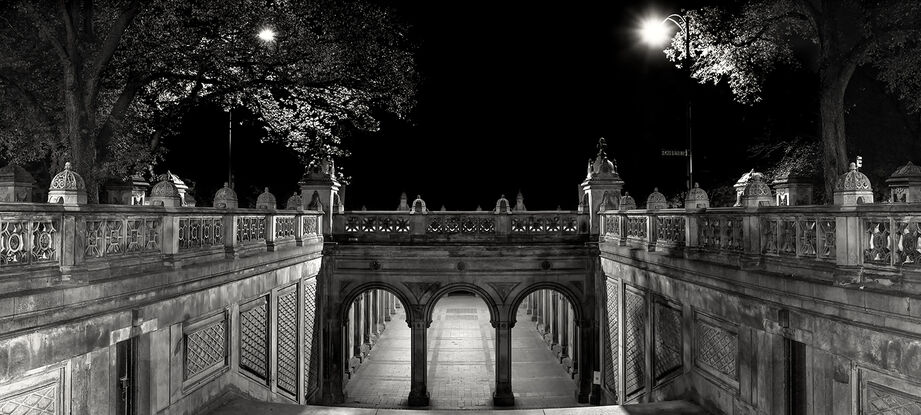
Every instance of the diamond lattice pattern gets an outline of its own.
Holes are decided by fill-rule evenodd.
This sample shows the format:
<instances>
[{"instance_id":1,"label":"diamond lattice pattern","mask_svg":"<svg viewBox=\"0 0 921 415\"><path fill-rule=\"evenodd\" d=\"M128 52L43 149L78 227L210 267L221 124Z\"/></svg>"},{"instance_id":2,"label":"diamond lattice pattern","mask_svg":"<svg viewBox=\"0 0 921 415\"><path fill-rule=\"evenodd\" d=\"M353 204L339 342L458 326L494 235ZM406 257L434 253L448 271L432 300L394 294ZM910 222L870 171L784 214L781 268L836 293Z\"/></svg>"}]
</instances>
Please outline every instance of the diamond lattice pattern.
<instances>
[{"instance_id":1,"label":"diamond lattice pattern","mask_svg":"<svg viewBox=\"0 0 921 415\"><path fill-rule=\"evenodd\" d=\"M55 415L57 406L57 384L53 383L45 386L34 389L25 393L10 397L0 401L0 414L5 415Z\"/></svg>"},{"instance_id":2,"label":"diamond lattice pattern","mask_svg":"<svg viewBox=\"0 0 921 415\"><path fill-rule=\"evenodd\" d=\"M267 369L267 352L268 348L267 339L267 304L262 300L262 304L253 307L245 311L240 313L241 340L240 345L240 364L241 368L250 372L262 379L266 379Z\"/></svg>"},{"instance_id":3,"label":"diamond lattice pattern","mask_svg":"<svg viewBox=\"0 0 921 415\"><path fill-rule=\"evenodd\" d=\"M318 333L319 325L316 316L316 279L311 279L304 282L304 347L305 355L304 359L305 365L304 369L305 381L305 394L311 393L318 385L318 378L319 361L318 348L319 344Z\"/></svg>"},{"instance_id":4,"label":"diamond lattice pattern","mask_svg":"<svg viewBox=\"0 0 921 415\"><path fill-rule=\"evenodd\" d=\"M921 415L921 398L887 390L881 387L876 386L872 384L868 384L866 393L867 399L867 415Z\"/></svg>"},{"instance_id":5,"label":"diamond lattice pattern","mask_svg":"<svg viewBox=\"0 0 921 415\"><path fill-rule=\"evenodd\" d=\"M618 285L616 281L607 281L606 287L607 299L607 329L604 333L604 338L607 356L605 368L605 381L607 386L610 391L616 391L617 383L617 371L619 367L618 356L618 324L619 318L618 309L619 305L618 298Z\"/></svg>"},{"instance_id":6,"label":"diamond lattice pattern","mask_svg":"<svg viewBox=\"0 0 921 415\"><path fill-rule=\"evenodd\" d=\"M704 365L717 371L732 379L737 379L736 361L738 352L738 340L735 334L713 326L702 321L697 321L696 325L697 347L697 353L696 360L699 365Z\"/></svg>"},{"instance_id":7,"label":"diamond lattice pattern","mask_svg":"<svg viewBox=\"0 0 921 415\"><path fill-rule=\"evenodd\" d=\"M226 333L224 320L222 321L187 335L186 340L186 379L194 376L219 363L223 363L226 355L226 350L225 339Z\"/></svg>"},{"instance_id":8,"label":"diamond lattice pattern","mask_svg":"<svg viewBox=\"0 0 921 415\"><path fill-rule=\"evenodd\" d=\"M287 294L278 297L277 335L277 386L293 395L297 395L297 375L298 371L297 338L297 291L293 291Z\"/></svg>"},{"instance_id":9,"label":"diamond lattice pattern","mask_svg":"<svg viewBox=\"0 0 921 415\"><path fill-rule=\"evenodd\" d=\"M654 327L655 333L655 363L654 367L655 371L655 378L659 379L663 376L682 366L682 346L681 315L680 311L663 304L655 304L656 322Z\"/></svg>"},{"instance_id":10,"label":"diamond lattice pattern","mask_svg":"<svg viewBox=\"0 0 921 415\"><path fill-rule=\"evenodd\" d=\"M625 380L625 390L628 395L643 389L645 381L645 361L644 356L645 344L646 306L644 296L627 291L624 296L625 306L624 360Z\"/></svg>"}]
</instances>

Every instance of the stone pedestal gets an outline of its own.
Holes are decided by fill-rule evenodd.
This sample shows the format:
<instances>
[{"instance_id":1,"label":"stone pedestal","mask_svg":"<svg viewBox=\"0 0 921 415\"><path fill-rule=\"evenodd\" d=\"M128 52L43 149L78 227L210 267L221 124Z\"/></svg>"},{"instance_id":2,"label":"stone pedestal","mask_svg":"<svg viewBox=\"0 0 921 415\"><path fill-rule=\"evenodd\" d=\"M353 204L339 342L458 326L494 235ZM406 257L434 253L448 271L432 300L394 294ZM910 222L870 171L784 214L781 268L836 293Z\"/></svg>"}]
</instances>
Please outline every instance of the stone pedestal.
<instances>
[{"instance_id":1,"label":"stone pedestal","mask_svg":"<svg viewBox=\"0 0 921 415\"><path fill-rule=\"evenodd\" d=\"M68 206L82 205L87 203L87 196L85 184L81 176L72 170L72 166L70 162L66 162L64 170L53 177L51 183L48 196L48 203L59 203Z\"/></svg>"},{"instance_id":2,"label":"stone pedestal","mask_svg":"<svg viewBox=\"0 0 921 415\"><path fill-rule=\"evenodd\" d=\"M852 206L867 203L873 203L873 193L869 179L863 174L858 171L855 163L850 163L848 172L840 176L836 182L834 192L834 205Z\"/></svg>"},{"instance_id":3,"label":"stone pedestal","mask_svg":"<svg viewBox=\"0 0 921 415\"><path fill-rule=\"evenodd\" d=\"M35 185L33 177L22 167L14 164L10 164L0 169L0 201L5 202L14 202L25 203L32 202L32 195Z\"/></svg>"},{"instance_id":4,"label":"stone pedestal","mask_svg":"<svg viewBox=\"0 0 921 415\"><path fill-rule=\"evenodd\" d=\"M590 214L590 234L600 234L600 218L599 213L607 195L607 200L617 199L624 185L617 171L616 163L606 155L606 141L602 137L598 143L598 152L594 160L589 159L586 177L579 187L580 195L580 212ZM612 206L605 206L605 210L609 210ZM614 208L620 208L619 204Z\"/></svg>"},{"instance_id":5,"label":"stone pedestal","mask_svg":"<svg viewBox=\"0 0 921 415\"><path fill-rule=\"evenodd\" d=\"M775 202L777 206L792 206L809 205L813 204L813 185L807 177L792 175L777 178L773 183L775 191Z\"/></svg>"},{"instance_id":6,"label":"stone pedestal","mask_svg":"<svg viewBox=\"0 0 921 415\"><path fill-rule=\"evenodd\" d=\"M894 203L917 203L921 202L921 167L915 165L910 161L895 171L886 181L889 192L889 200Z\"/></svg>"}]
</instances>

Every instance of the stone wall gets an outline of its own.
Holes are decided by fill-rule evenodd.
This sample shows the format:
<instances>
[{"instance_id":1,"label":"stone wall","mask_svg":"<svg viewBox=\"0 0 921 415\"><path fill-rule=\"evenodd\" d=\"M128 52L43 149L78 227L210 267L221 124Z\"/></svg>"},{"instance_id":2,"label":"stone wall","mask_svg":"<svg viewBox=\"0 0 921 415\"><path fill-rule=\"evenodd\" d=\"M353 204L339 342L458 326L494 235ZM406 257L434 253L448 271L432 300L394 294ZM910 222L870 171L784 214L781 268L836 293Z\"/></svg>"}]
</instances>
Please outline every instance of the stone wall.
<instances>
[{"instance_id":1,"label":"stone wall","mask_svg":"<svg viewBox=\"0 0 921 415\"><path fill-rule=\"evenodd\" d=\"M236 393L263 400L304 403L316 392L319 377L317 329L317 280L323 244L314 215L295 214L279 215L268 212L147 208L124 218L102 209L121 209L87 207L69 217L66 212L43 213L56 230L48 263L0 264L0 279L10 291L0 298L0 414L121 414L128 405L138 414L196 414ZM150 251L125 252L133 235L125 224L139 214L157 222L155 243ZM244 236L244 221L252 217L264 227ZM94 219L103 215L121 219ZM212 223L206 233L202 223ZM11 241L7 231L3 243Z\"/></svg>"},{"instance_id":2,"label":"stone wall","mask_svg":"<svg viewBox=\"0 0 921 415\"><path fill-rule=\"evenodd\" d=\"M699 253L649 252L645 244L601 243L602 267L606 277L608 333L604 349L605 385L611 398L620 402L642 402L682 398L693 400L717 414L785 414L787 406L800 402L806 414L881 414L914 413L921 411L921 315L914 298L902 293L833 284L821 278L810 278L808 270L800 270L799 275L783 274L768 262L752 258L740 265L699 260Z\"/></svg>"}]
</instances>

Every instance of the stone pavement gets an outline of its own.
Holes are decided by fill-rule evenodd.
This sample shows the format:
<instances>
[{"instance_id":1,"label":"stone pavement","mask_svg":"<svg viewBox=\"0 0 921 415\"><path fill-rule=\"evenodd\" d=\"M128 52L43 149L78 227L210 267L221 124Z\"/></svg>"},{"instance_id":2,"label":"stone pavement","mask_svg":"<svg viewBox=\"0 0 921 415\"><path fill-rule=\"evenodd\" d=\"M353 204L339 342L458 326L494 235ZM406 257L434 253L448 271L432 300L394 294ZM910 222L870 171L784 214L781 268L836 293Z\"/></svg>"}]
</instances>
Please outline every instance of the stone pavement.
<instances>
[{"instance_id":1,"label":"stone pavement","mask_svg":"<svg viewBox=\"0 0 921 415\"><path fill-rule=\"evenodd\" d=\"M425 415L463 415L471 412L491 414L514 415L706 415L707 413L698 407L685 401L669 401L664 402L619 406L598 406L566 408L532 409L481 409L473 411L469 410L424 410ZM261 415L265 414L280 415L415 415L423 412L423 410L311 406L302 406L291 404L283 404L256 402L243 399L236 399L214 410L210 415Z\"/></svg>"},{"instance_id":2,"label":"stone pavement","mask_svg":"<svg viewBox=\"0 0 921 415\"><path fill-rule=\"evenodd\" d=\"M495 352L494 333L486 304L477 297L465 295L452 295L442 298L435 307L432 324L428 332L428 388L431 399L431 409L492 409L492 393L495 383ZM576 385L543 342L523 306L519 309L518 322L512 333L512 386L516 399L516 408L572 407L578 405L575 399ZM374 347L370 356L346 386L346 405L353 406L383 408L405 408L410 384L410 332L401 309L397 313Z\"/></svg>"}]
</instances>

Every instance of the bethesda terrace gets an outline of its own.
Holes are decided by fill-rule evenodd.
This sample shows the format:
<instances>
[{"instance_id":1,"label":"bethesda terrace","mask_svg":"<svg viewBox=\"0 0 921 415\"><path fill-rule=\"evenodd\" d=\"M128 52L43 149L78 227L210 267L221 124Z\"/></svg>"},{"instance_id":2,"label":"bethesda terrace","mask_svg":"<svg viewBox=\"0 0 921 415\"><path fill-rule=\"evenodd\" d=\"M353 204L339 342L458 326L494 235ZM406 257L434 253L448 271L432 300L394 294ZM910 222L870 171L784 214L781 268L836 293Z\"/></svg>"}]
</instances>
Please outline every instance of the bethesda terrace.
<instances>
[{"instance_id":1,"label":"bethesda terrace","mask_svg":"<svg viewBox=\"0 0 921 415\"><path fill-rule=\"evenodd\" d=\"M0 415L81 414L167 414L220 413L231 402L394 408L566 407L638 404L654 409L658 402L682 401L681 408L728 414L921 414L921 177L921 169L909 163L888 180L891 203L874 203L870 182L854 165L838 179L832 205L811 205L812 188L791 178L767 184L757 172L739 180L737 207L709 207L708 195L695 185L680 208L671 207L657 190L639 202L623 191L624 184L602 141L587 169L576 211L530 211L521 195L480 211L432 211L421 197L394 199L395 211L346 211L345 189L331 163L313 164L300 181L300 192L280 203L266 188L254 208L239 208L234 190L227 185L207 201L193 201L177 176L166 173L150 184L139 179L105 189L105 203L88 205L84 180L69 165L52 179L46 200L33 200L33 178L16 165L0 169L0 342Z\"/></svg>"}]
</instances>

